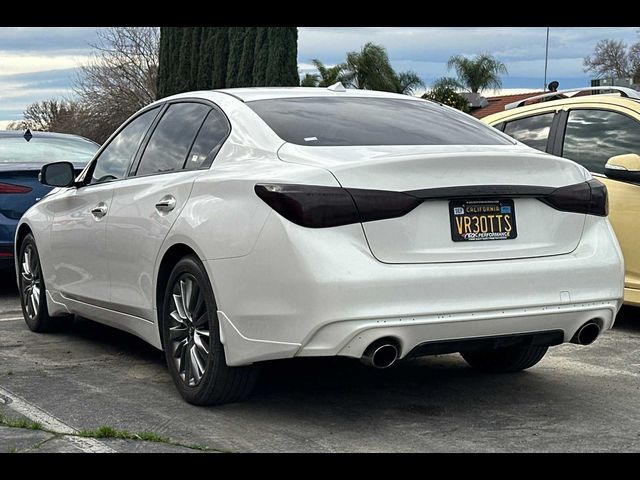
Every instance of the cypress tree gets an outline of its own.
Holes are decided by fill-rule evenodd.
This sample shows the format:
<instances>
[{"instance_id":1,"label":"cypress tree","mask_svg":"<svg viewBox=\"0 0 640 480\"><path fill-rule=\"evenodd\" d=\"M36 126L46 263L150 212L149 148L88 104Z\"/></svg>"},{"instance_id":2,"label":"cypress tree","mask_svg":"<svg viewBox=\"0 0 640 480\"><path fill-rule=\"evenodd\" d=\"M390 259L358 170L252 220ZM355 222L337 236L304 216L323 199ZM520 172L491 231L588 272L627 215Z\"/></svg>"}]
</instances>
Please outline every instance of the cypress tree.
<instances>
[{"instance_id":1,"label":"cypress tree","mask_svg":"<svg viewBox=\"0 0 640 480\"><path fill-rule=\"evenodd\" d=\"M253 81L253 86L263 86L267 85L266 80L266 74L269 58L269 27L257 27L254 54Z\"/></svg>"},{"instance_id":2,"label":"cypress tree","mask_svg":"<svg viewBox=\"0 0 640 480\"><path fill-rule=\"evenodd\" d=\"M265 81L265 85L274 86L298 86L300 82L297 69L297 28L293 27L273 27L269 29L268 36L269 50Z\"/></svg>"},{"instance_id":3,"label":"cypress tree","mask_svg":"<svg viewBox=\"0 0 640 480\"><path fill-rule=\"evenodd\" d=\"M175 91L172 93L181 93L190 90L192 85L191 74L191 53L193 49L192 38L193 34L191 26L182 28L181 40L178 57L174 60L177 62Z\"/></svg>"},{"instance_id":4,"label":"cypress tree","mask_svg":"<svg viewBox=\"0 0 640 480\"><path fill-rule=\"evenodd\" d=\"M198 72L200 61L200 49L202 32L203 28L201 27L192 27L191 55L190 60L190 67L189 90L199 90L208 88L208 85L200 85L199 81Z\"/></svg>"},{"instance_id":5,"label":"cypress tree","mask_svg":"<svg viewBox=\"0 0 640 480\"><path fill-rule=\"evenodd\" d=\"M214 46L213 50L214 54L213 59L213 70L212 75L211 88L216 89L221 88L225 88L226 82L226 74L229 51L229 27L216 27L216 31L214 37Z\"/></svg>"},{"instance_id":6,"label":"cypress tree","mask_svg":"<svg viewBox=\"0 0 640 480\"><path fill-rule=\"evenodd\" d=\"M245 27L245 32L241 56L240 59L236 84L237 87L249 87L253 86L253 79L254 57L256 42L256 35L257 27Z\"/></svg>"},{"instance_id":7,"label":"cypress tree","mask_svg":"<svg viewBox=\"0 0 640 480\"><path fill-rule=\"evenodd\" d=\"M184 27L173 27L170 42L170 49L169 58L170 66L169 70L168 87L167 95L172 95L179 92L181 88L179 70L179 61L182 44L182 38Z\"/></svg>"},{"instance_id":8,"label":"cypress tree","mask_svg":"<svg viewBox=\"0 0 640 480\"><path fill-rule=\"evenodd\" d=\"M242 51L244 44L245 27L230 27L228 35L229 49L226 71L226 79L225 86L228 88L232 88L238 86L238 76Z\"/></svg>"},{"instance_id":9,"label":"cypress tree","mask_svg":"<svg viewBox=\"0 0 640 480\"><path fill-rule=\"evenodd\" d=\"M157 81L157 98L159 99L167 96L168 86L168 79L170 66L169 55L170 47L171 27L161 27L160 30L159 55L159 61Z\"/></svg>"},{"instance_id":10,"label":"cypress tree","mask_svg":"<svg viewBox=\"0 0 640 480\"><path fill-rule=\"evenodd\" d=\"M199 59L197 73L197 84L199 89L212 89L213 58L214 56L214 44L216 28L214 27L202 27L199 52Z\"/></svg>"}]
</instances>

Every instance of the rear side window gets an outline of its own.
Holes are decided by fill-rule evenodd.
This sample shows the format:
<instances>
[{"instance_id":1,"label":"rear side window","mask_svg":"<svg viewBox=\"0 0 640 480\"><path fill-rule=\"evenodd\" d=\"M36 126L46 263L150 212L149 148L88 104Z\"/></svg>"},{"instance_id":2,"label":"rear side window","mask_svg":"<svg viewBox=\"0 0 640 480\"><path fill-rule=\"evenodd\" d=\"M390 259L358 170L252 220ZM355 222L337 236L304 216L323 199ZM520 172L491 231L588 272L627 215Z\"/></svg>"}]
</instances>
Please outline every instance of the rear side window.
<instances>
[{"instance_id":1,"label":"rear side window","mask_svg":"<svg viewBox=\"0 0 640 480\"><path fill-rule=\"evenodd\" d=\"M308 146L356 146L379 145L510 145L509 141L492 128L463 113L426 101L380 98L336 97L311 97L259 100L245 103L259 115L278 136L287 142Z\"/></svg>"},{"instance_id":2,"label":"rear side window","mask_svg":"<svg viewBox=\"0 0 640 480\"><path fill-rule=\"evenodd\" d=\"M603 174L605 165L609 158L613 156L632 153L640 153L640 122L618 112L592 109L594 110L573 110L569 112L565 133L563 149L563 157L571 159L582 165L591 172Z\"/></svg>"},{"instance_id":3,"label":"rear side window","mask_svg":"<svg viewBox=\"0 0 640 480\"><path fill-rule=\"evenodd\" d=\"M194 143L190 151L184 169L194 169L209 166L213 160L215 154L226 138L230 131L229 123L224 115L215 109L211 109L198 133Z\"/></svg>"},{"instance_id":4,"label":"rear side window","mask_svg":"<svg viewBox=\"0 0 640 480\"><path fill-rule=\"evenodd\" d=\"M508 122L504 129L504 133L529 146L544 152L546 151L548 139L551 127L555 115L554 111L549 113L532 116Z\"/></svg>"},{"instance_id":5,"label":"rear side window","mask_svg":"<svg viewBox=\"0 0 640 480\"><path fill-rule=\"evenodd\" d=\"M170 172L182 169L190 149L201 126L211 107L198 103L177 103L169 106L156 127L145 149L136 172L136 176Z\"/></svg>"}]
</instances>

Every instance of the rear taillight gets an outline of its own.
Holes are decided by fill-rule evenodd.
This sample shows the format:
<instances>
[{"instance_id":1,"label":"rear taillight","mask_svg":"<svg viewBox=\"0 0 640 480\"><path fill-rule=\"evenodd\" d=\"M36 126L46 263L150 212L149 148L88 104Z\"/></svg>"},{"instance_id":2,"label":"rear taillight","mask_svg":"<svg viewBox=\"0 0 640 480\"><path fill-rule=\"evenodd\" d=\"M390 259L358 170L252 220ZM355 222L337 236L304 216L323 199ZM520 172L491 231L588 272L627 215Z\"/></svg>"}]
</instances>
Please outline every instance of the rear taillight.
<instances>
[{"instance_id":1,"label":"rear taillight","mask_svg":"<svg viewBox=\"0 0 640 480\"><path fill-rule=\"evenodd\" d=\"M581 183L558 188L549 194L539 199L541 200L554 208L562 211L595 215L600 216L608 216L608 196L606 186L595 178L586 182Z\"/></svg>"},{"instance_id":2,"label":"rear taillight","mask_svg":"<svg viewBox=\"0 0 640 480\"><path fill-rule=\"evenodd\" d=\"M420 204L422 200L400 192L395 192L359 189L344 189L340 187L333 187L285 184L259 184L255 186L255 193L277 212L290 221L302 226L312 228L323 228L398 217L403 216Z\"/></svg>"},{"instance_id":3,"label":"rear taillight","mask_svg":"<svg viewBox=\"0 0 640 480\"><path fill-rule=\"evenodd\" d=\"M23 186L10 184L0 183L0 194L23 194L31 192L33 190L29 187Z\"/></svg>"},{"instance_id":4,"label":"rear taillight","mask_svg":"<svg viewBox=\"0 0 640 480\"><path fill-rule=\"evenodd\" d=\"M606 185L594 179L587 182L553 189L553 187L508 186L479 186L431 189L404 193L389 191L291 184L256 184L255 191L260 198L282 216L295 224L310 228L322 228L401 217L410 212L425 201L455 198L535 198L560 211L606 216L608 212L608 206Z\"/></svg>"}]
</instances>

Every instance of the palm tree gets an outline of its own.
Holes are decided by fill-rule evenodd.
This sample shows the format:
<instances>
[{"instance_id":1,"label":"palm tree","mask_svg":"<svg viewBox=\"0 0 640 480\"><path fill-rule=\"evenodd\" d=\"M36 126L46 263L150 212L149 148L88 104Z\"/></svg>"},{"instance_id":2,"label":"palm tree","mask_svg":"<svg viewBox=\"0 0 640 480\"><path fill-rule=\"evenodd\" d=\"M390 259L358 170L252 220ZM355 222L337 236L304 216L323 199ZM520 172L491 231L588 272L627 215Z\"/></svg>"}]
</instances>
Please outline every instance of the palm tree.
<instances>
[{"instance_id":1,"label":"palm tree","mask_svg":"<svg viewBox=\"0 0 640 480\"><path fill-rule=\"evenodd\" d=\"M303 87L317 87L319 82L319 78L320 78L318 74L313 74L307 73L303 78L301 81L300 86Z\"/></svg>"},{"instance_id":2,"label":"palm tree","mask_svg":"<svg viewBox=\"0 0 640 480\"><path fill-rule=\"evenodd\" d=\"M349 52L347 55L347 67L352 75L351 82L352 86L358 89L364 89L384 91L397 91L396 75L391 65L385 48L370 42L364 45L360 52Z\"/></svg>"},{"instance_id":3,"label":"palm tree","mask_svg":"<svg viewBox=\"0 0 640 480\"><path fill-rule=\"evenodd\" d=\"M319 82L317 86L322 87L328 87L338 82L346 83L350 83L350 76L345 63L338 64L332 67L327 67L318 59L313 59L312 62L319 72Z\"/></svg>"},{"instance_id":4,"label":"palm tree","mask_svg":"<svg viewBox=\"0 0 640 480\"><path fill-rule=\"evenodd\" d=\"M359 89L366 89L408 94L412 94L418 86L424 86L422 81L415 72L409 71L397 73L392 67L385 48L370 42L364 45L360 52L351 52L347 54L346 66L351 75L350 85Z\"/></svg>"},{"instance_id":5,"label":"palm tree","mask_svg":"<svg viewBox=\"0 0 640 480\"><path fill-rule=\"evenodd\" d=\"M472 59L459 55L452 56L447 63L447 69L455 69L458 79L459 84L464 88L475 93L487 88L492 88L499 89L502 85L500 75L508 73L505 65L489 54L481 54Z\"/></svg>"},{"instance_id":6,"label":"palm tree","mask_svg":"<svg viewBox=\"0 0 640 480\"><path fill-rule=\"evenodd\" d=\"M416 73L412 71L406 71L400 73L396 75L396 93L400 93L402 94L409 95L413 94L418 87L424 87L424 83Z\"/></svg>"}]
</instances>

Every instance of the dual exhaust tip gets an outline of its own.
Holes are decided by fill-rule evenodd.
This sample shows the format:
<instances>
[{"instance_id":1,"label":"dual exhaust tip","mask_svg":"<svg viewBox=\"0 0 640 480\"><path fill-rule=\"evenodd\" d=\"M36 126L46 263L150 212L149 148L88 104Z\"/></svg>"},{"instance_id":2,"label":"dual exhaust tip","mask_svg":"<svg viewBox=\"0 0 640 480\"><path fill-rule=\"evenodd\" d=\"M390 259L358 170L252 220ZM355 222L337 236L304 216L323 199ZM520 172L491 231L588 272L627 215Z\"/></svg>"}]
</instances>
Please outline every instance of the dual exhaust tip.
<instances>
[{"instance_id":1,"label":"dual exhaust tip","mask_svg":"<svg viewBox=\"0 0 640 480\"><path fill-rule=\"evenodd\" d=\"M384 369L390 367L395 364L399 357L399 349L396 343L387 339L381 339L368 346L361 358L362 363L368 366L380 369Z\"/></svg>"},{"instance_id":2,"label":"dual exhaust tip","mask_svg":"<svg viewBox=\"0 0 640 480\"><path fill-rule=\"evenodd\" d=\"M369 345L361 358L362 363L368 366L380 369L388 368L395 364L399 357L400 352L397 343L389 339L380 339ZM596 320L590 320L579 328L571 340L571 343L583 345L590 345L597 339L602 329Z\"/></svg>"}]
</instances>

